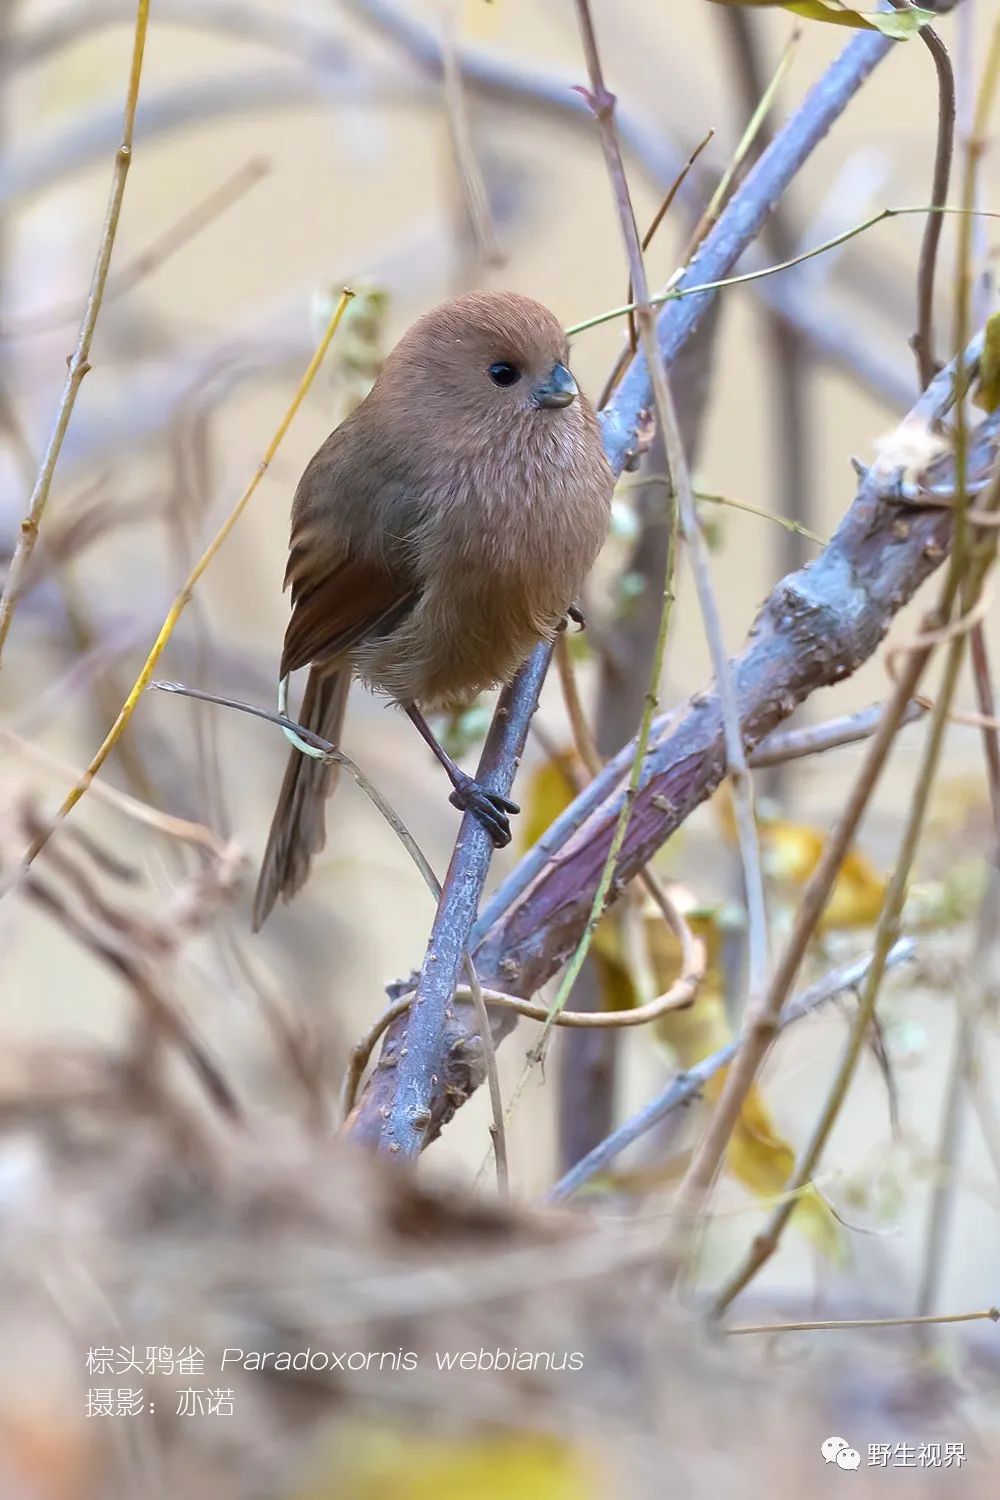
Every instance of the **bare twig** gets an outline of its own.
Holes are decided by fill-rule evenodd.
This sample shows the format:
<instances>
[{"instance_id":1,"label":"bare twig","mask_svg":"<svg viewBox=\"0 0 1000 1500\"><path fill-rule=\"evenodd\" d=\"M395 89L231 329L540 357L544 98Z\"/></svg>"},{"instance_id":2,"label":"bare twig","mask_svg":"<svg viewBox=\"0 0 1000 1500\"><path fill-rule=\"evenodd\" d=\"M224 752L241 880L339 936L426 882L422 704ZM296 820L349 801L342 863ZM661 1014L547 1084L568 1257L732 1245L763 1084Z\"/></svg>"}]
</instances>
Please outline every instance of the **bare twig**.
<instances>
[{"instance_id":1,"label":"bare twig","mask_svg":"<svg viewBox=\"0 0 1000 1500\"><path fill-rule=\"evenodd\" d=\"M142 801L105 783L96 783L95 796L134 820L173 838L203 847L219 858L227 847L225 841L209 828L200 823L166 814ZM0 737L15 751L63 780L78 774L72 766L35 744L24 739L5 727L0 726Z\"/></svg>"},{"instance_id":2,"label":"bare twig","mask_svg":"<svg viewBox=\"0 0 1000 1500\"><path fill-rule=\"evenodd\" d=\"M937 134L930 201L935 204L945 204L948 197L954 142L956 107L955 80L947 50L935 31L926 25L918 33L932 56L937 76L938 100ZM918 267L917 292L917 328L910 342L917 359L918 375L922 389L928 385L939 367L933 349L934 297L936 269L942 226L940 215L928 214L923 237ZM897 10L913 9L912 0L890 0Z\"/></svg>"},{"instance_id":3,"label":"bare twig","mask_svg":"<svg viewBox=\"0 0 1000 1500\"><path fill-rule=\"evenodd\" d=\"M562 1201L577 1191L631 1144L657 1125L671 1112L697 1098L710 1078L731 1062L741 1045L738 1037L677 1076L657 1095L612 1133L560 1179L546 1195L546 1201ZM781 1031L829 1000L856 987L864 978L872 961L869 955L831 973L788 1004L782 1013L777 1029ZM903 939L896 944L889 956L889 966L893 967L913 957L917 947L912 939Z\"/></svg>"},{"instance_id":4,"label":"bare twig","mask_svg":"<svg viewBox=\"0 0 1000 1500\"><path fill-rule=\"evenodd\" d=\"M877 704L867 709L810 727L774 732L766 737L750 755L749 764L755 768L777 764L823 752L870 738L877 728L884 711L884 704ZM911 700L901 716L900 727L916 721L924 715L926 708L922 701Z\"/></svg>"},{"instance_id":5,"label":"bare twig","mask_svg":"<svg viewBox=\"0 0 1000 1500\"><path fill-rule=\"evenodd\" d=\"M963 206L940 205L887 206L862 221L808 249L777 263L768 265L741 274L684 285L681 271L675 272L667 289L649 298L649 306L658 307L676 301L729 287L745 285L782 274L847 242L890 219L918 214L941 216L953 215L962 219L983 218L1000 218L1000 213ZM567 328L567 335L572 337L603 324L639 311L640 304L634 301L591 316Z\"/></svg>"},{"instance_id":6,"label":"bare twig","mask_svg":"<svg viewBox=\"0 0 1000 1500\"><path fill-rule=\"evenodd\" d=\"M230 709L259 718L295 735L321 754L322 761L343 768L373 804L399 839L415 864L435 901L440 895L441 887L428 860L401 818L357 765L343 750L298 723L285 714L170 681L152 680L147 685L149 689L176 694Z\"/></svg>"},{"instance_id":7,"label":"bare twig","mask_svg":"<svg viewBox=\"0 0 1000 1500\"><path fill-rule=\"evenodd\" d=\"M128 262L115 275L109 275L105 289L104 302L108 303L130 291L151 275L232 206L269 172L270 164L262 158L252 158L203 199L190 208L152 243ZM78 303L74 301L52 306L0 326L0 339L9 340L36 335L53 330L73 321L78 314Z\"/></svg>"},{"instance_id":8,"label":"bare twig","mask_svg":"<svg viewBox=\"0 0 1000 1500\"><path fill-rule=\"evenodd\" d=\"M907 887L943 745L950 704L956 688L969 629L968 614L956 623L946 657L941 689L930 718L929 731L899 851L894 862L876 932L874 960L866 979L852 1030L820 1116L787 1188L790 1195L799 1192L811 1179L842 1106L873 1018L886 958L896 938ZM938 609L939 619L947 619L960 591L970 610L976 604L986 576L996 557L997 532L988 530L973 548L965 549L956 541ZM794 1202L777 1205L743 1261L713 1300L713 1311L717 1316L744 1288L776 1248ZM998 467L984 509L995 512L1000 506L1000 471ZM919 643L912 651L910 663L923 663L931 647ZM863 772L848 805L855 807L858 791L868 778ZM909 677L914 669L911 664L900 681ZM873 753L883 733L881 728L872 749ZM871 752L865 771L876 758ZM811 880L802 906L810 894Z\"/></svg>"},{"instance_id":9,"label":"bare twig","mask_svg":"<svg viewBox=\"0 0 1000 1500\"><path fill-rule=\"evenodd\" d=\"M942 1105L935 1174L929 1198L922 1260L916 1299L917 1314L928 1315L937 1300L956 1203L956 1174L962 1148L966 1114L966 1094L976 1068L974 1006L983 1000L974 979L957 988L955 1028ZM986 971L995 897L996 860L1000 847L1000 788L996 725L987 723L993 707L987 648L981 620L971 624L973 674L983 720L982 731L988 786L994 821L994 862L988 870L973 945L970 976L978 976ZM969 129L963 132L962 205L971 208L977 203L978 171L1000 59L1000 20L994 26L992 45L977 98L971 77L963 79L963 103L971 115ZM959 235L954 306L954 335L957 341L966 336L972 306L973 244L970 222L963 220ZM984 519L995 521L999 479L994 482L993 505L970 507L969 486L960 480L956 488L956 543L969 544L968 528L973 516L985 512ZM968 439L965 409L959 409L955 426L956 456L964 456ZM975 588L963 579L963 604L968 620L976 607ZM957 655L963 644L960 640L952 650Z\"/></svg>"},{"instance_id":10,"label":"bare twig","mask_svg":"<svg viewBox=\"0 0 1000 1500\"><path fill-rule=\"evenodd\" d=\"M720 1330L727 1336L737 1336L750 1334L769 1334L804 1331L842 1331L854 1329L904 1327L921 1327L931 1325L955 1324L983 1320L1000 1322L1000 1308L990 1307L971 1312L952 1314L810 1321L733 1326Z\"/></svg>"},{"instance_id":11,"label":"bare twig","mask_svg":"<svg viewBox=\"0 0 1000 1500\"><path fill-rule=\"evenodd\" d=\"M69 360L67 374L49 441L31 495L0 599L0 661L24 577L36 543L62 447L82 381L90 368L89 355L107 281L132 153L132 145L149 11L149 0L138 0L131 60L120 143L116 153L111 190L89 292L75 348Z\"/></svg>"},{"instance_id":12,"label":"bare twig","mask_svg":"<svg viewBox=\"0 0 1000 1500\"><path fill-rule=\"evenodd\" d=\"M495 990L480 988L479 993L485 1007L562 1029L581 1031L616 1031L649 1025L671 1012L689 1006L704 976L706 959L704 944L683 924L675 928L682 944L681 971L665 991L647 1004L616 1012L562 1010L554 1013L550 1007ZM342 1092L345 1116L354 1105L356 1090L374 1047L380 1038L412 1005L416 988L412 988L391 1002L352 1050ZM452 998L455 1002L477 1004L476 995L470 985L457 985Z\"/></svg>"},{"instance_id":13,"label":"bare twig","mask_svg":"<svg viewBox=\"0 0 1000 1500\"><path fill-rule=\"evenodd\" d=\"M778 553L781 574L801 566L806 556L800 538L809 514L814 442L812 401L814 351L805 336L765 302L769 371L767 385L771 435L771 452L780 512L791 518L796 529L788 532ZM775 87L767 88L755 16L741 6L726 6L718 14L728 46L729 59L744 112L759 110L761 101L768 102L757 143L757 150L767 145L773 135L769 115ZM768 257L779 260L792 256L799 243L787 204L780 203L761 232ZM787 63L797 34L794 30L779 63L779 74ZM772 778L770 790L776 793L779 784Z\"/></svg>"},{"instance_id":14,"label":"bare twig","mask_svg":"<svg viewBox=\"0 0 1000 1500\"><path fill-rule=\"evenodd\" d=\"M59 923L73 937L121 976L129 986L154 1032L169 1038L187 1060L215 1105L234 1123L242 1123L243 1111L223 1073L178 1007L163 993L152 965L140 961L122 941L97 929L74 913L55 886L32 872L26 877L25 886L28 896Z\"/></svg>"},{"instance_id":15,"label":"bare twig","mask_svg":"<svg viewBox=\"0 0 1000 1500\"><path fill-rule=\"evenodd\" d=\"M598 124L618 212L632 283L636 291L636 313L640 338L651 377L655 411L664 440L681 532L686 541L722 706L735 817L742 860L749 919L751 994L761 993L767 974L767 925L762 868L753 810L752 787L747 767L730 667L722 638L721 624L712 586L706 547L697 516L686 457L675 410L659 352L642 252L614 124L614 100L605 86L588 0L577 0L577 11L591 83L591 102ZM646 751L640 734L636 754Z\"/></svg>"},{"instance_id":16,"label":"bare twig","mask_svg":"<svg viewBox=\"0 0 1000 1500\"><path fill-rule=\"evenodd\" d=\"M25 853L23 864L27 868L44 847L53 830L64 820L84 795L128 724L198 582L237 523L261 481L310 386L352 295L345 289L290 404L253 476L227 518L206 549L175 599L148 654L142 669L106 738L85 771L68 794L47 829L40 833Z\"/></svg>"},{"instance_id":17,"label":"bare twig","mask_svg":"<svg viewBox=\"0 0 1000 1500\"><path fill-rule=\"evenodd\" d=\"M456 56L455 17L449 17L445 23L442 53L444 94L449 131L462 197L480 256L486 265L497 266L502 258L490 209L488 196L474 148L463 82Z\"/></svg>"}]
</instances>

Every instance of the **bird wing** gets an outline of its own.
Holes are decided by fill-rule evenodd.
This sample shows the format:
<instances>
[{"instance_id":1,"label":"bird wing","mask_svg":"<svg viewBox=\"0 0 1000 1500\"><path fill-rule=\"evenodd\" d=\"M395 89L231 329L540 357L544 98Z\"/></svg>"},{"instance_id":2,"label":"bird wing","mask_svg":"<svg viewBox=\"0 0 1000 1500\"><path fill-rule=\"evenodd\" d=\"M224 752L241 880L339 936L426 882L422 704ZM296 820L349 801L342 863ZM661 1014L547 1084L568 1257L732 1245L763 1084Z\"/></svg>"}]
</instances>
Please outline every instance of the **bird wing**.
<instances>
[{"instance_id":1,"label":"bird wing","mask_svg":"<svg viewBox=\"0 0 1000 1500\"><path fill-rule=\"evenodd\" d=\"M373 561L348 558L322 574L296 577L294 566L296 554L293 550L289 563L289 580L293 589L293 610L285 635L281 667L282 677L308 664L332 661L363 641L390 631L415 607L420 591Z\"/></svg>"}]
</instances>

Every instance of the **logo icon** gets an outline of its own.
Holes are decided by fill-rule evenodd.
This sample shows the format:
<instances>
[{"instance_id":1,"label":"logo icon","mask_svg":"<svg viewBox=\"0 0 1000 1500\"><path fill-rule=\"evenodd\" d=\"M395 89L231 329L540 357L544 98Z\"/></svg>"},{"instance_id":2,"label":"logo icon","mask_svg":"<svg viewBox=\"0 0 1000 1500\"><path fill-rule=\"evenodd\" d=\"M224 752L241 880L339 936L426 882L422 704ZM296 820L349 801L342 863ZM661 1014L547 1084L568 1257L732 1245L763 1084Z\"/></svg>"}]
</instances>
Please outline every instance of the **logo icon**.
<instances>
[{"instance_id":1,"label":"logo icon","mask_svg":"<svg viewBox=\"0 0 1000 1500\"><path fill-rule=\"evenodd\" d=\"M847 1440L838 1436L830 1436L822 1443L820 1451L825 1463L838 1461L838 1455L845 1450L850 1451Z\"/></svg>"}]
</instances>

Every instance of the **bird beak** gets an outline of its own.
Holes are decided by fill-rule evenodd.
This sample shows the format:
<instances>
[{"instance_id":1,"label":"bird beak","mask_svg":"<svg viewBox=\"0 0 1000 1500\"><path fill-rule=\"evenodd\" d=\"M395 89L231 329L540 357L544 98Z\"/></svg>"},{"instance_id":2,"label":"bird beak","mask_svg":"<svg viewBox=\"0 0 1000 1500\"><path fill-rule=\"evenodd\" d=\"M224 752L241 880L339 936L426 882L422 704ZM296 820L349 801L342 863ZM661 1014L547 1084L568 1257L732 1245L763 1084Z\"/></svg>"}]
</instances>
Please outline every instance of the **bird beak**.
<instances>
[{"instance_id":1,"label":"bird beak","mask_svg":"<svg viewBox=\"0 0 1000 1500\"><path fill-rule=\"evenodd\" d=\"M538 408L554 409L563 408L569 405L579 393L577 384L570 370L563 363L556 363L545 380L536 387L534 393L534 403Z\"/></svg>"}]
</instances>

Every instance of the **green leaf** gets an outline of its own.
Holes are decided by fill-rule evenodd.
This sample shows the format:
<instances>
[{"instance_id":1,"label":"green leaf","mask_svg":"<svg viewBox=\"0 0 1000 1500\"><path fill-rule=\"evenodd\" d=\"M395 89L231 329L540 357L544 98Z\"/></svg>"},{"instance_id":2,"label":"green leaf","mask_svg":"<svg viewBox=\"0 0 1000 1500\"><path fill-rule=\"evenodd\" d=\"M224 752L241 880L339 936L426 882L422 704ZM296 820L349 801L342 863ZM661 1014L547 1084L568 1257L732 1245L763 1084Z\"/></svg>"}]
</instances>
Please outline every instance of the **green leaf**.
<instances>
[{"instance_id":1,"label":"green leaf","mask_svg":"<svg viewBox=\"0 0 1000 1500\"><path fill-rule=\"evenodd\" d=\"M859 29L877 30L893 40L906 40L917 34L921 28L937 19L934 12L918 7L896 12L862 12L852 9L840 0L714 0L714 3L747 7L760 6L779 7L807 19Z\"/></svg>"}]
</instances>

